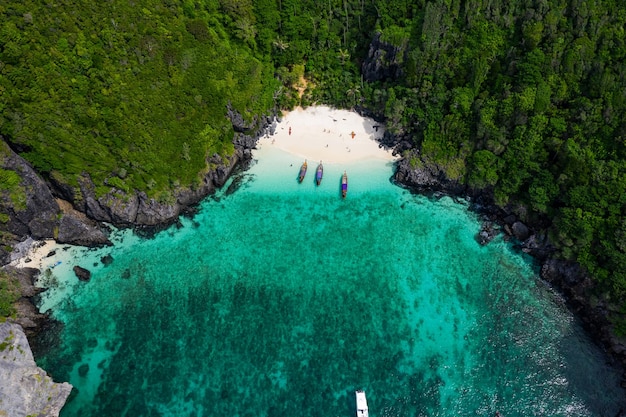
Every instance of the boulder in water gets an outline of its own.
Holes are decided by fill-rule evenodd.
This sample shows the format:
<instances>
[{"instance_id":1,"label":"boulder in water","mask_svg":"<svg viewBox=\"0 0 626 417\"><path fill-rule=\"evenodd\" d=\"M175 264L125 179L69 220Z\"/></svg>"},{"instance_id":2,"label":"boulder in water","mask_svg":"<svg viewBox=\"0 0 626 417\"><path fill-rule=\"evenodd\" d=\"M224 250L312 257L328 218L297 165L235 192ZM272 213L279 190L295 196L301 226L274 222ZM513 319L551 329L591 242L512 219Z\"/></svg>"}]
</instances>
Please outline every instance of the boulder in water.
<instances>
[{"instance_id":1,"label":"boulder in water","mask_svg":"<svg viewBox=\"0 0 626 417\"><path fill-rule=\"evenodd\" d=\"M511 229L513 234L518 240L523 241L527 239L530 235L529 229L526 225L519 221L515 221L511 227Z\"/></svg>"},{"instance_id":2,"label":"boulder in water","mask_svg":"<svg viewBox=\"0 0 626 417\"><path fill-rule=\"evenodd\" d=\"M73 267L74 274L75 273L79 280L87 282L90 280L91 276L91 272L88 270L77 265Z\"/></svg>"},{"instance_id":3,"label":"boulder in water","mask_svg":"<svg viewBox=\"0 0 626 417\"><path fill-rule=\"evenodd\" d=\"M101 260L102 264L106 266L110 265L113 261L113 259L112 255L108 254L101 258Z\"/></svg>"}]
</instances>

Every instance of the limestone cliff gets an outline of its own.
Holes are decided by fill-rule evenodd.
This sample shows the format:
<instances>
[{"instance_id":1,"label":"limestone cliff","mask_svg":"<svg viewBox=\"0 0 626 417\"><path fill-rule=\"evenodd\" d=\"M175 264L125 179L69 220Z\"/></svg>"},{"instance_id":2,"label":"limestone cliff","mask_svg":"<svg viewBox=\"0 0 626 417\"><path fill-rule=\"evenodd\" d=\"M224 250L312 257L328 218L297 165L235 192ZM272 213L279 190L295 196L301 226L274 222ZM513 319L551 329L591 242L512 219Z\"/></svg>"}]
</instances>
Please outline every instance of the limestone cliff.
<instances>
[{"instance_id":1,"label":"limestone cliff","mask_svg":"<svg viewBox=\"0 0 626 417\"><path fill-rule=\"evenodd\" d=\"M29 237L36 239L55 238L61 242L91 246L105 244L109 241L99 225L79 216L69 210L62 210L46 183L28 162L11 150L7 144L0 137L0 265L8 263L10 250L19 242Z\"/></svg>"},{"instance_id":2,"label":"limestone cliff","mask_svg":"<svg viewBox=\"0 0 626 417\"><path fill-rule=\"evenodd\" d=\"M72 389L71 385L67 383L56 383L40 368L36 364L26 337L21 327L13 323L0 323L0 417L23 417L27 416L50 417L57 417Z\"/></svg>"}]
</instances>

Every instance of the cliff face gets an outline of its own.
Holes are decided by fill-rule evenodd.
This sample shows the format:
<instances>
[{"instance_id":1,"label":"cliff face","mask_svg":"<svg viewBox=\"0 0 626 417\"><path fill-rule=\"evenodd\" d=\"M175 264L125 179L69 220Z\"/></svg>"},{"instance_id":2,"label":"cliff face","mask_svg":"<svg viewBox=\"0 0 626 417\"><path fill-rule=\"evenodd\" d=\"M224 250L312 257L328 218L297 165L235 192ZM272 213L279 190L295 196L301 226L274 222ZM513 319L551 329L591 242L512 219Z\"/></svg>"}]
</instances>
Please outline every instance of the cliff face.
<instances>
[{"instance_id":1,"label":"cliff face","mask_svg":"<svg viewBox=\"0 0 626 417\"><path fill-rule=\"evenodd\" d=\"M12 246L28 237L36 239L55 238L62 243L96 245L108 243L108 239L99 225L68 210L63 210L59 205L48 186L28 162L12 151L4 141L0 139L0 172L4 181L0 186L0 264L5 264L9 262L9 255Z\"/></svg>"},{"instance_id":2,"label":"cliff face","mask_svg":"<svg viewBox=\"0 0 626 417\"><path fill-rule=\"evenodd\" d=\"M371 42L367 57L362 65L362 72L364 80L369 81L394 80L399 78L403 75L402 64L405 60L406 46L396 46L381 40L381 33L377 33Z\"/></svg>"},{"instance_id":3,"label":"cliff face","mask_svg":"<svg viewBox=\"0 0 626 417\"><path fill-rule=\"evenodd\" d=\"M108 223L123 227L140 226L156 226L173 222L185 210L199 202L226 182L237 165L250 159L257 140L260 136L275 129L275 115L260 116L249 122L233 109L228 109L228 114L235 132L234 140L235 153L229 157L223 157L216 154L207 158L208 169L199 185L192 188L179 188L172 190L172 198L165 202L149 197L144 191L124 192L115 188L103 196L96 196L96 186L86 172L79 180L79 192L66 184L58 182L51 176L49 185L38 175L30 164L10 149L4 141L0 141L0 170L20 180L11 189L0 187L0 233L0 258L0 264L8 264L11 247L28 237L36 239L53 238L58 242L89 246L108 244L107 231L101 223Z\"/></svg>"},{"instance_id":4,"label":"cliff face","mask_svg":"<svg viewBox=\"0 0 626 417\"><path fill-rule=\"evenodd\" d=\"M72 389L71 385L67 383L56 383L40 368L36 364L26 337L20 326L13 323L0 323L0 416L23 417L27 416L50 417L57 417Z\"/></svg>"},{"instance_id":5,"label":"cliff face","mask_svg":"<svg viewBox=\"0 0 626 417\"><path fill-rule=\"evenodd\" d=\"M17 242L23 237L30 236L36 239L51 237L58 226L59 208L50 191L46 185L27 162L12 151L4 141L0 140L0 167L2 174L3 184L0 184L0 214L4 217L0 223L0 240L0 264L8 263L8 252L5 248Z\"/></svg>"},{"instance_id":6,"label":"cliff face","mask_svg":"<svg viewBox=\"0 0 626 417\"><path fill-rule=\"evenodd\" d=\"M237 164L251 158L251 151L256 145L257 139L275 126L274 116L261 116L250 122L245 122L243 117L233 109L228 109L228 114L235 132L234 140L235 150L233 155L225 157L215 154L207 158L206 164L209 168L199 184L192 188L181 187L172 190L172 198L162 201L150 197L142 191L125 192L114 188L103 196L96 196L96 186L86 172L79 180L79 192L66 185L50 178L54 193L72 204L68 208L74 208L91 219L124 227L137 226L157 226L173 222L184 211L197 203L223 185L227 181Z\"/></svg>"}]
</instances>

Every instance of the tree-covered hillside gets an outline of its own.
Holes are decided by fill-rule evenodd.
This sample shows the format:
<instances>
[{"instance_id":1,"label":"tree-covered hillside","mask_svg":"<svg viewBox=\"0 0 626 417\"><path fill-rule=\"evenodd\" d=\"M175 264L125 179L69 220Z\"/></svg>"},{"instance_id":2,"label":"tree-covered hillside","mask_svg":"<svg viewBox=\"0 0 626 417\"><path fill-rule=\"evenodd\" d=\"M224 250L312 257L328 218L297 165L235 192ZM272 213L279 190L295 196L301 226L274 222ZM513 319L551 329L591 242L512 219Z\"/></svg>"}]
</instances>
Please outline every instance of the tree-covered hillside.
<instances>
[{"instance_id":1,"label":"tree-covered hillside","mask_svg":"<svg viewBox=\"0 0 626 417\"><path fill-rule=\"evenodd\" d=\"M112 187L124 190L143 190L153 196L166 195L171 187L191 186L207 168L207 156L232 152L232 127L225 114L228 104L248 118L271 109L318 102L344 107L361 106L386 119L389 129L421 151L417 163L435 164L458 182L490 191L499 205L512 207L528 221L546 227L563 258L577 260L596 278L604 292L623 304L626 292L626 6L617 0L244 0L109 0L97 2L81 0L15 0L0 4L0 135L43 173L75 186L79 174L88 171L102 194ZM301 99L295 90L303 74L308 86Z\"/></svg>"},{"instance_id":2,"label":"tree-covered hillside","mask_svg":"<svg viewBox=\"0 0 626 417\"><path fill-rule=\"evenodd\" d=\"M157 195L175 186L191 186L206 169L206 158L214 153L232 153L232 126L225 116L228 104L248 118L267 112L273 105L274 81L271 66L245 44L238 42L225 31L218 3L196 9L195 5L158 1L61 1L16 1L0 6L1 23L0 30L1 109L0 132L40 170L74 186L77 176L86 170L103 193L109 187L144 190Z\"/></svg>"},{"instance_id":3,"label":"tree-covered hillside","mask_svg":"<svg viewBox=\"0 0 626 417\"><path fill-rule=\"evenodd\" d=\"M388 79L369 88L368 103L384 112L395 131L408 137L419 147L423 159L441 166L450 178L455 178L473 187L492 189L499 205L524 206L527 220L548 226L562 257L576 260L588 269L614 301L626 301L626 106L626 5L617 1L441 1L418 2L406 19L381 29L391 43L403 50L402 74L395 80Z\"/></svg>"}]
</instances>

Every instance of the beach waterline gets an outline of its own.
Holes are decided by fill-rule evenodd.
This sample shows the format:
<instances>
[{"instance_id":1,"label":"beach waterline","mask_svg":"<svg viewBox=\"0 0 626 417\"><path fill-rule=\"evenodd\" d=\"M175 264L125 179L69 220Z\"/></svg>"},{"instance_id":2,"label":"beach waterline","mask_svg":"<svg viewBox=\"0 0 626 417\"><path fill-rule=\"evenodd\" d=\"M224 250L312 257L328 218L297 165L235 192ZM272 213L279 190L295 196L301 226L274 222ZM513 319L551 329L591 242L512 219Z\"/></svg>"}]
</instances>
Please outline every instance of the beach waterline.
<instances>
[{"instance_id":1,"label":"beach waterline","mask_svg":"<svg viewBox=\"0 0 626 417\"><path fill-rule=\"evenodd\" d=\"M257 162L242 176L239 189L231 194L217 194L203 202L197 215L146 240L124 230L112 236L113 248L59 251L65 262L42 275L42 284L51 287L42 296L42 306L64 323L60 344L36 361L59 379L70 381L79 391L63 410L62 416L201 416L258 414L268 416L315 415L354 415L353 390L365 389L372 415L491 416L498 410L504 415L589 416L615 415L623 403L618 373L606 365L605 358L586 337L569 312L537 278L535 265L500 238L483 247L474 240L480 224L466 206L445 198L434 202L391 185L393 161L384 157L324 163L324 181L317 187L312 169L301 184L296 179L303 157L263 143L255 155ZM74 262L93 270L90 283L78 282L70 268ZM340 197L341 174L346 170L350 179L346 200ZM113 257L110 266L100 262L105 255Z\"/></svg>"}]
</instances>

